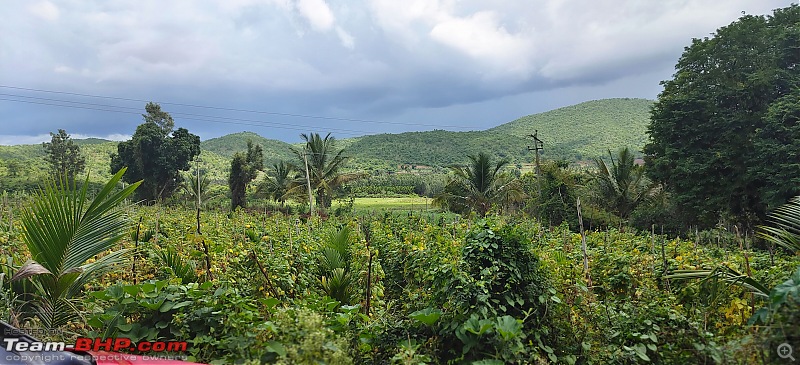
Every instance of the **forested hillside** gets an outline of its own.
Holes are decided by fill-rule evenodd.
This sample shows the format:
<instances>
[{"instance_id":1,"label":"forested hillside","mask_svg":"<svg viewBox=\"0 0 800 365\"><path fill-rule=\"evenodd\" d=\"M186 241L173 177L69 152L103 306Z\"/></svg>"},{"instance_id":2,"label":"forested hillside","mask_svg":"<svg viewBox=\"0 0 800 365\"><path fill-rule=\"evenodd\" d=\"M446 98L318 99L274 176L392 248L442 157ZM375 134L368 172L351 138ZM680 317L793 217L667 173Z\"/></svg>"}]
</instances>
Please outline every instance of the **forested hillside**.
<instances>
[{"instance_id":1,"label":"forested hillside","mask_svg":"<svg viewBox=\"0 0 800 365\"><path fill-rule=\"evenodd\" d=\"M638 153L646 141L645 133L652 101L644 99L603 99L579 104L542 113L526 116L484 131L456 132L441 130L372 135L339 140L339 148L347 148L347 154L352 157L354 165L365 169L380 168L395 168L401 164L445 166L467 162L466 156L483 151L498 157L506 157L515 163L532 162L533 154L526 148L533 143L527 135L539 130L539 138L545 142L543 153L544 158L556 160L579 161L605 155L606 151L628 146ZM244 132L204 141L201 146L203 150L212 151L224 156L231 156L234 152L246 149L246 140L250 139L262 145L267 160L292 158L288 144L278 141L266 139L254 133Z\"/></svg>"},{"instance_id":2,"label":"forested hillside","mask_svg":"<svg viewBox=\"0 0 800 365\"><path fill-rule=\"evenodd\" d=\"M293 156L289 149L291 145L285 142L266 138L258 134L251 132L240 132L211 139L201 142L201 149L205 151L213 152L223 157L228 158L232 157L234 153L247 150L247 141L251 140L254 144L261 145L263 149L265 158L268 163L289 158Z\"/></svg>"},{"instance_id":3,"label":"forested hillside","mask_svg":"<svg viewBox=\"0 0 800 365\"><path fill-rule=\"evenodd\" d=\"M505 157L516 163L532 162L533 154L527 149L532 143L528 135L537 130L545 144L542 153L545 159L575 161L588 160L627 145L638 152L646 140L645 130L652 101L641 99L606 99L587 102L542 113L526 116L484 131L455 132L442 130L372 135L337 140L338 148L346 148L346 155L351 156L350 169L365 170L395 170L401 165L420 165L443 167L466 162L468 155L486 152L496 157ZM240 132L201 142L201 163L213 180L224 180L231 156L238 151L245 151L248 139L262 146L266 165L282 160L291 160L295 158L290 149L292 144L267 138L252 132ZM34 181L45 174L44 151L41 145L18 145L14 146L0 146L0 173L7 177L10 161L16 161L17 176ZM95 177L105 179L109 177L109 155L116 151L116 142L91 138L77 141L86 157L86 167Z\"/></svg>"},{"instance_id":4,"label":"forested hillside","mask_svg":"<svg viewBox=\"0 0 800 365\"><path fill-rule=\"evenodd\" d=\"M649 113L653 103L650 99L607 99L590 101L537 114L529 115L488 130L487 132L496 132L518 136L530 135L537 129L540 137L545 143L545 154L552 156L554 155L569 160L582 160L604 155L608 149L613 150L626 145L638 153L646 142L646 130L649 119Z\"/></svg>"}]
</instances>

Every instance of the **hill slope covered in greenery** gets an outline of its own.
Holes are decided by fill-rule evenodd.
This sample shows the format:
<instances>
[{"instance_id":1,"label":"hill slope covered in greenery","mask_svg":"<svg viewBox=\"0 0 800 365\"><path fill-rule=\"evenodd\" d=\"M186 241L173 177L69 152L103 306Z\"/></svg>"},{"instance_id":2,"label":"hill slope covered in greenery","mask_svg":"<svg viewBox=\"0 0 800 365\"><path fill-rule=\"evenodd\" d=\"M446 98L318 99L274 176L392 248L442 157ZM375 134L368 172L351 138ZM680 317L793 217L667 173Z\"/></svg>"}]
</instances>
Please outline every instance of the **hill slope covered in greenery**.
<instances>
[{"instance_id":1,"label":"hill slope covered in greenery","mask_svg":"<svg viewBox=\"0 0 800 365\"><path fill-rule=\"evenodd\" d=\"M543 157L547 159L562 159L574 162L604 155L608 149L613 151L626 145L638 151L646 141L646 130L652 101L643 99L604 99L584 103L526 116L484 131L455 132L441 130L372 135L338 140L338 148L347 147L346 154L352 158L349 168L363 170L395 170L400 165L422 165L443 167L448 165L466 163L468 155L487 152L494 156L508 158L514 163L532 162L534 158L528 148L533 142L527 135L538 129L539 138L544 141ZM236 152L246 150L247 139L262 146L267 165L282 160L294 160L295 156L290 152L291 143L265 138L253 132L240 132L201 142L201 165L210 172L213 179L224 181L231 157ZM20 175L34 177L46 175L45 154L41 144L33 145L0 146L0 174L6 175L6 161L18 161L21 168ZM97 139L76 140L87 159L87 169L96 178L109 178L109 155L116 150L116 142Z\"/></svg>"},{"instance_id":2,"label":"hill slope covered in greenery","mask_svg":"<svg viewBox=\"0 0 800 365\"><path fill-rule=\"evenodd\" d=\"M587 102L542 113L529 115L484 131L456 132L437 130L432 131L374 135L361 137L349 146L349 153L357 161L367 160L382 161L390 165L415 164L442 166L466 162L468 155L486 152L498 157L506 157L516 163L533 162L533 154L527 147L533 145L531 137L526 137L538 129L538 136L544 143L543 158L573 161L585 160L605 155L607 150L613 151L625 146L639 152L646 140L646 131L652 101L644 99L605 99Z\"/></svg>"},{"instance_id":3,"label":"hill slope covered in greenery","mask_svg":"<svg viewBox=\"0 0 800 365\"><path fill-rule=\"evenodd\" d=\"M570 160L579 160L601 156L609 149L613 151L625 146L639 152L647 140L646 131L649 120L649 113L654 101L643 99L625 99L607 99L590 101L537 114L529 115L487 130L487 132L496 132L518 136L527 136L537 130L539 138L544 141L544 154L555 155Z\"/></svg>"}]
</instances>

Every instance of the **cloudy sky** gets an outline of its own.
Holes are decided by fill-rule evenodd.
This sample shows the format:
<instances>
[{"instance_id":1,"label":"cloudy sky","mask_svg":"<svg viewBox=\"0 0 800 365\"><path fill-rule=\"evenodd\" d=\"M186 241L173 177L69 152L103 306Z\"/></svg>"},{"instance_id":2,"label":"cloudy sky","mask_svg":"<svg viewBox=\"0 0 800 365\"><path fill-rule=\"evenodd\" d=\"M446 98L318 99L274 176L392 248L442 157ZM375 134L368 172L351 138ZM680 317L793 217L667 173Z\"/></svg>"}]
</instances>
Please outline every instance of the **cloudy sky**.
<instances>
[{"instance_id":1,"label":"cloudy sky","mask_svg":"<svg viewBox=\"0 0 800 365\"><path fill-rule=\"evenodd\" d=\"M485 129L527 115L589 100L616 97L655 98L660 90L659 82L670 77L679 55L692 38L705 37L743 14L765 14L792 2L768 0L581 0L266 0L170 1L2 0L0 34L0 144L33 143L49 140L48 133L62 127L75 137L127 138L140 122L146 101L161 101L163 109L173 114L177 124L206 139L248 129L266 137L295 142L301 132L330 132L341 138L366 134L434 129L461 130Z\"/></svg>"}]
</instances>

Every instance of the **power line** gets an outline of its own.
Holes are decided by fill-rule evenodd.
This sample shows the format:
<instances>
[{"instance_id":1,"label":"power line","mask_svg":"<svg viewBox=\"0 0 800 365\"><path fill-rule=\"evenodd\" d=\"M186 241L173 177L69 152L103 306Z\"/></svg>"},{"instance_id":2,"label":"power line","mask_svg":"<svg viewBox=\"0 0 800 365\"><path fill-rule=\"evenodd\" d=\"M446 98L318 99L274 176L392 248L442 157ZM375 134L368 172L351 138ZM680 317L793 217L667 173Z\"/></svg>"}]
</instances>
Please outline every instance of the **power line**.
<instances>
[{"instance_id":1,"label":"power line","mask_svg":"<svg viewBox=\"0 0 800 365\"><path fill-rule=\"evenodd\" d=\"M71 105L57 104L44 102L21 100L17 100L4 98L0 98L0 101L6 101L42 105L72 108L77 109L91 110L129 114L141 114L136 112L131 112L120 110L97 108L85 106ZM231 124L253 126L265 128L271 126L263 124L258 124L241 122L204 119L194 117L184 118L184 119L189 120L202 121L214 123ZM275 128L295 130L307 132L307 128L298 128L287 126L274 126ZM354 131L342 133L354 136L358 136L364 134L363 132L357 132Z\"/></svg>"},{"instance_id":2,"label":"power line","mask_svg":"<svg viewBox=\"0 0 800 365\"><path fill-rule=\"evenodd\" d=\"M394 122L377 120L345 118L299 114L265 111L201 105L159 101L154 101L160 104L216 110L273 115L280 116L300 118L320 119L357 122L362 123L387 124L409 126L418 126L439 128L472 129L472 127L449 125L438 125L419 123ZM141 99L107 96L41 89L29 88L7 85L0 85L0 88L46 93L59 94L95 98L146 103L151 101Z\"/></svg>"},{"instance_id":3,"label":"power line","mask_svg":"<svg viewBox=\"0 0 800 365\"><path fill-rule=\"evenodd\" d=\"M170 115L190 117L183 119L204 118L202 119L193 119L212 122L214 121L210 119L218 119L241 122L257 123L255 124L245 124L248 125L293 129L297 130L297 127L314 128L318 128L317 126L303 125L290 123L272 122L259 120L218 116L179 112L169 112ZM93 108L86 107L85 109L133 114L140 114L140 108L82 102L58 99L28 96L12 94L0 93L0 96L7 96L17 98L30 99L61 103L85 105ZM368 131L326 127L326 129L348 133L363 134L376 133ZM69 105L46 103L40 103L28 102L33 104L48 105L52 106L77 107L73 105ZM0 98L0 100L16 102L26 102L22 100ZM130 112L122 110L114 110L121 109L131 110ZM106 108L116 108L114 109L104 109Z\"/></svg>"}]
</instances>

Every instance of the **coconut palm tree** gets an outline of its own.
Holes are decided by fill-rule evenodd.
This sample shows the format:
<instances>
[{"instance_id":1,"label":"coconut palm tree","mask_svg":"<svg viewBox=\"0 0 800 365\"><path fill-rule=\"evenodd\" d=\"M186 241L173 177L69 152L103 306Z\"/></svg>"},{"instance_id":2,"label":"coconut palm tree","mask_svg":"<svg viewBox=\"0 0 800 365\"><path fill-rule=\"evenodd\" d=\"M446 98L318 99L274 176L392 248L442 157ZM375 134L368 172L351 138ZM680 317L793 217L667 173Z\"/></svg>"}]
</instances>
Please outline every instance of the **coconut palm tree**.
<instances>
[{"instance_id":1,"label":"coconut palm tree","mask_svg":"<svg viewBox=\"0 0 800 365\"><path fill-rule=\"evenodd\" d=\"M644 175L644 168L635 163L635 158L629 149L626 147L619 150L616 157L608 150L609 157L611 163L610 167L600 158L594 159L597 171L594 175L597 186L595 191L598 204L614 213L622 219L626 219L637 206L654 191L654 186Z\"/></svg>"},{"instance_id":2,"label":"coconut palm tree","mask_svg":"<svg viewBox=\"0 0 800 365\"><path fill-rule=\"evenodd\" d=\"M186 200L194 203L197 209L198 200L201 209L210 201L223 195L220 192L211 190L212 185L211 181L208 177L208 175L200 171L196 171L193 173L188 173L184 174L182 187Z\"/></svg>"},{"instance_id":3,"label":"coconut palm tree","mask_svg":"<svg viewBox=\"0 0 800 365\"><path fill-rule=\"evenodd\" d=\"M342 173L341 170L348 158L343 155L344 150L335 150L335 138L329 133L323 138L317 133L308 134L302 133L301 138L306 142L302 149L293 148L292 150L298 158L299 166L304 168L307 160L310 184L315 196L316 203L319 207L327 208L331 206L334 190L342 184L360 178L364 174L352 173Z\"/></svg>"},{"instance_id":4,"label":"coconut palm tree","mask_svg":"<svg viewBox=\"0 0 800 365\"><path fill-rule=\"evenodd\" d=\"M484 153L480 153L476 156L469 156L470 164L466 166L451 166L452 175L446 186L445 191L434 199L434 203L455 212L463 213L474 211L482 217L486 215L494 204L500 202L510 203L521 200L524 194L517 180L513 175L500 171L510 163L505 158L493 164L489 156Z\"/></svg>"},{"instance_id":5,"label":"coconut palm tree","mask_svg":"<svg viewBox=\"0 0 800 365\"><path fill-rule=\"evenodd\" d=\"M43 325L50 328L62 326L78 316L78 305L73 298L80 292L86 283L120 264L127 250L119 250L97 257L115 247L119 240L126 235L129 223L119 206L142 182L137 182L115 192L115 188L125 172L124 167L113 176L90 202L87 197L88 177L80 188L64 179L48 181L35 196L32 205L24 210L21 220L24 228L23 238L32 257L18 269L12 280L30 280L35 292L31 303ZM93 258L97 259L90 263L86 262Z\"/></svg>"},{"instance_id":6,"label":"coconut palm tree","mask_svg":"<svg viewBox=\"0 0 800 365\"><path fill-rule=\"evenodd\" d=\"M305 185L298 182L297 168L289 162L281 161L272 165L271 169L267 173L264 179L259 185L257 189L257 194L267 197L278 202L283 206L286 200L293 194L302 194L302 189ZM304 176L301 178L304 180Z\"/></svg>"}]
</instances>

